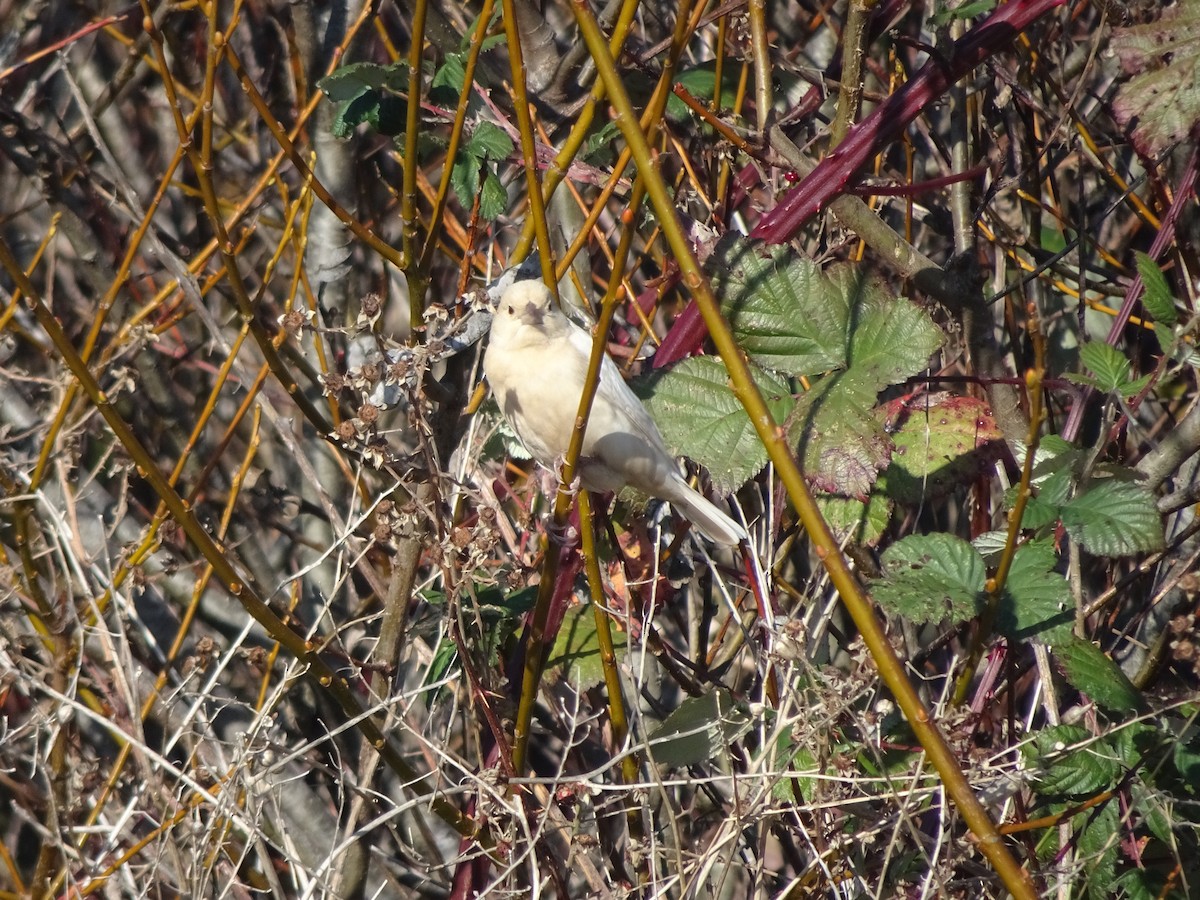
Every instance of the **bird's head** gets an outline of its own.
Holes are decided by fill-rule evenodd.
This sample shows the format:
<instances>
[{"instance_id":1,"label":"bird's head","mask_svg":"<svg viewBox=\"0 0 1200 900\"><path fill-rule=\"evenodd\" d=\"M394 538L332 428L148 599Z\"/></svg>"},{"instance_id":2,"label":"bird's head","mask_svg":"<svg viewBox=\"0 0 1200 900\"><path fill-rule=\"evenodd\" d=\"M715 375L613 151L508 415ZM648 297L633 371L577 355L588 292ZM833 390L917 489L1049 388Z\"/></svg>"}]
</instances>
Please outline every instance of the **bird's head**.
<instances>
[{"instance_id":1,"label":"bird's head","mask_svg":"<svg viewBox=\"0 0 1200 900\"><path fill-rule=\"evenodd\" d=\"M510 327L523 325L541 329L548 315L553 311L553 298L548 288L541 281L533 280L516 281L504 290L499 301L495 315L497 319L510 322Z\"/></svg>"},{"instance_id":2,"label":"bird's head","mask_svg":"<svg viewBox=\"0 0 1200 900\"><path fill-rule=\"evenodd\" d=\"M533 280L525 280L514 283L505 289L496 308L491 327L490 338L492 346L498 345L512 349L559 341L569 334L571 325L568 319L555 305L551 293L543 283Z\"/></svg>"}]
</instances>

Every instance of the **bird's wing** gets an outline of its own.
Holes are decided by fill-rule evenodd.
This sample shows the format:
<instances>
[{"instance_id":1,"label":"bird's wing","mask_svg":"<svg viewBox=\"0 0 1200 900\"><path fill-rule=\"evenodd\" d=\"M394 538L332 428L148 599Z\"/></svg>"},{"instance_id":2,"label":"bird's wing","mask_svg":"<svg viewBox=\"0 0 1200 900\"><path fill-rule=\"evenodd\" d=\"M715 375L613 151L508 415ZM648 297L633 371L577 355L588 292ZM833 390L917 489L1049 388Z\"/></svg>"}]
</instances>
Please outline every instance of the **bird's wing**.
<instances>
[{"instance_id":1,"label":"bird's wing","mask_svg":"<svg viewBox=\"0 0 1200 900\"><path fill-rule=\"evenodd\" d=\"M598 426L597 431L623 431L628 432L646 441L656 450L671 457L658 428L640 400L625 381L615 363L606 353L603 358L597 396L592 415ZM591 334L572 326L570 340L574 352L590 355L592 342Z\"/></svg>"}]
</instances>

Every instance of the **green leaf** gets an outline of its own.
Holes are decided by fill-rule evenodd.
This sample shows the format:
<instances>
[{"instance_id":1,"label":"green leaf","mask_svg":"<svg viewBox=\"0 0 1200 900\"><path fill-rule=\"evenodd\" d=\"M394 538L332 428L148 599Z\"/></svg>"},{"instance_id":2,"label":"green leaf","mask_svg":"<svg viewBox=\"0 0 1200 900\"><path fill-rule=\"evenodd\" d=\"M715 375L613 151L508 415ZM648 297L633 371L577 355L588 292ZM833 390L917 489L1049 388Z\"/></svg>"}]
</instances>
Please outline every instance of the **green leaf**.
<instances>
[{"instance_id":1,"label":"green leaf","mask_svg":"<svg viewBox=\"0 0 1200 900\"><path fill-rule=\"evenodd\" d=\"M399 97L374 90L365 90L357 96L340 104L331 127L331 133L336 137L342 138L350 136L358 125L366 123L377 133L387 136L393 136L403 131L406 105Z\"/></svg>"},{"instance_id":2,"label":"green leaf","mask_svg":"<svg viewBox=\"0 0 1200 900\"><path fill-rule=\"evenodd\" d=\"M430 83L430 90L444 89L452 93L456 99L460 95L464 88L466 77L465 61L466 55L459 53L452 53L447 55Z\"/></svg>"},{"instance_id":3,"label":"green leaf","mask_svg":"<svg viewBox=\"0 0 1200 900\"><path fill-rule=\"evenodd\" d=\"M535 604L538 588L531 587L510 593L504 593L498 588L490 588L479 593L477 597L477 612L483 627L483 634L479 636L483 647L487 652L489 662L495 661L500 650L520 626L522 618Z\"/></svg>"},{"instance_id":4,"label":"green leaf","mask_svg":"<svg viewBox=\"0 0 1200 900\"><path fill-rule=\"evenodd\" d=\"M815 795L817 780L814 776L820 773L819 761L810 750L802 746L794 746L789 734L783 732L775 743L773 759L768 771L776 771L786 769L796 772L810 772L814 774L807 776L801 775L779 778L772 787L772 797L778 800L793 803L799 802L811 803Z\"/></svg>"},{"instance_id":5,"label":"green leaf","mask_svg":"<svg viewBox=\"0 0 1200 900\"><path fill-rule=\"evenodd\" d=\"M1078 836L1079 861L1084 868L1084 882L1089 897L1095 900L1109 900L1115 883L1116 867L1121 836L1121 817L1116 801L1110 799L1096 811L1073 820L1081 823L1081 830Z\"/></svg>"},{"instance_id":6,"label":"green leaf","mask_svg":"<svg viewBox=\"0 0 1200 900\"><path fill-rule=\"evenodd\" d=\"M1061 515L1061 508L1069 496L1073 483L1072 473L1068 470L1061 470L1043 479L1038 485L1026 505L1022 517L1021 528L1035 530L1058 521ZM1014 504L1019 485L1014 485L1005 492L1004 505L1010 510Z\"/></svg>"},{"instance_id":7,"label":"green leaf","mask_svg":"<svg viewBox=\"0 0 1200 900\"><path fill-rule=\"evenodd\" d=\"M894 444L873 409L876 392L839 374L822 380L800 397L788 431L788 438L797 448L806 478L819 490L840 496L865 500L881 471L889 464Z\"/></svg>"},{"instance_id":8,"label":"green leaf","mask_svg":"<svg viewBox=\"0 0 1200 900\"><path fill-rule=\"evenodd\" d=\"M1008 540L1007 529L986 532L977 536L971 541L972 545L981 555L987 564L992 565L997 564L999 556L1004 551Z\"/></svg>"},{"instance_id":9,"label":"green leaf","mask_svg":"<svg viewBox=\"0 0 1200 900\"><path fill-rule=\"evenodd\" d=\"M515 150L515 145L507 133L497 125L487 120L481 120L473 130L464 148L465 152L479 159L498 161L507 159Z\"/></svg>"},{"instance_id":10,"label":"green leaf","mask_svg":"<svg viewBox=\"0 0 1200 900\"><path fill-rule=\"evenodd\" d=\"M548 671L552 671L577 690L586 691L602 683L604 679L604 671L594 612L590 605L572 605L567 611L546 664ZM618 660L622 658L626 648L621 642L614 642L614 651Z\"/></svg>"},{"instance_id":11,"label":"green leaf","mask_svg":"<svg viewBox=\"0 0 1200 900\"><path fill-rule=\"evenodd\" d=\"M762 365L790 375L813 376L849 366L858 370L854 377L877 389L921 370L944 337L925 313L907 301L895 299L882 280L861 267L850 264L833 265L824 272L814 263L785 248L767 248L742 238L731 237L721 241L710 260L715 287L741 347Z\"/></svg>"},{"instance_id":12,"label":"green leaf","mask_svg":"<svg viewBox=\"0 0 1200 900\"><path fill-rule=\"evenodd\" d=\"M1150 156L1156 155L1174 143L1187 140L1200 114L1200 4L1192 0L1165 11L1156 21L1126 28L1114 28L1109 43L1127 72L1138 74L1119 87L1113 101L1113 110L1121 126L1132 126L1133 142L1139 151Z\"/></svg>"},{"instance_id":13,"label":"green leaf","mask_svg":"<svg viewBox=\"0 0 1200 900\"><path fill-rule=\"evenodd\" d=\"M1119 711L1134 711L1142 707L1142 696L1118 665L1090 642L1077 637L1055 644L1054 655L1060 664L1069 683L1107 709Z\"/></svg>"},{"instance_id":14,"label":"green leaf","mask_svg":"<svg viewBox=\"0 0 1200 900\"><path fill-rule=\"evenodd\" d=\"M1116 557L1157 550L1163 546L1163 526L1153 495L1140 485L1114 479L1110 479L1094 484L1067 504L1062 511L1062 521L1070 533L1092 554Z\"/></svg>"},{"instance_id":15,"label":"green leaf","mask_svg":"<svg viewBox=\"0 0 1200 900\"><path fill-rule=\"evenodd\" d=\"M1183 783L1192 786L1190 793L1194 796L1200 791L1200 741L1194 733L1189 740L1180 739L1174 742L1172 749L1172 761Z\"/></svg>"},{"instance_id":16,"label":"green leaf","mask_svg":"<svg viewBox=\"0 0 1200 900\"><path fill-rule=\"evenodd\" d=\"M917 374L928 366L930 357L942 344L944 337L922 309L906 301L893 299L881 283L866 280L850 267L838 266L831 276L835 281L841 279L844 288L865 291L867 298L860 321L851 323L847 376L877 391Z\"/></svg>"},{"instance_id":17,"label":"green leaf","mask_svg":"<svg viewBox=\"0 0 1200 900\"><path fill-rule=\"evenodd\" d=\"M1160 323L1167 326L1174 326L1178 321L1178 313L1175 298L1165 276L1150 256L1139 251L1135 251L1136 265L1145 287L1142 303L1156 323Z\"/></svg>"},{"instance_id":18,"label":"green leaf","mask_svg":"<svg viewBox=\"0 0 1200 900\"><path fill-rule=\"evenodd\" d=\"M986 571L983 559L971 544L947 533L906 537L884 551L882 560L885 579L874 581L872 594L884 608L917 623L960 622L973 618L982 611L985 600L984 590Z\"/></svg>"},{"instance_id":19,"label":"green leaf","mask_svg":"<svg viewBox=\"0 0 1200 900\"><path fill-rule=\"evenodd\" d=\"M883 535L890 521L893 506L892 501L883 493L873 490L867 501L821 493L816 494L814 498L824 518L839 540L847 536L862 545L875 546Z\"/></svg>"},{"instance_id":20,"label":"green leaf","mask_svg":"<svg viewBox=\"0 0 1200 900\"><path fill-rule=\"evenodd\" d=\"M1182 364L1194 367L1200 367L1200 354L1193 343L1184 339L1172 329L1160 324L1154 324L1154 332L1158 343L1163 352L1173 360Z\"/></svg>"},{"instance_id":21,"label":"green leaf","mask_svg":"<svg viewBox=\"0 0 1200 900\"><path fill-rule=\"evenodd\" d=\"M657 764L673 768L709 763L727 753L730 746L747 734L753 725L753 719L743 705L736 703L726 691L715 690L707 694L687 699L649 735L650 753Z\"/></svg>"},{"instance_id":22,"label":"green leaf","mask_svg":"<svg viewBox=\"0 0 1200 900\"><path fill-rule=\"evenodd\" d=\"M394 90L402 90L406 88L408 67L406 62L400 62L387 66L366 62L344 65L334 72L318 81L318 87L331 101L340 102L354 99L368 90L376 91L386 88Z\"/></svg>"},{"instance_id":23,"label":"green leaf","mask_svg":"<svg viewBox=\"0 0 1200 900\"><path fill-rule=\"evenodd\" d=\"M487 221L495 221L506 211L508 202L508 196L498 176L493 173L489 173L483 182L480 200L480 216Z\"/></svg>"},{"instance_id":24,"label":"green leaf","mask_svg":"<svg viewBox=\"0 0 1200 900\"><path fill-rule=\"evenodd\" d=\"M706 106L710 106L714 96L716 81L716 60L710 60L678 74L674 82L681 85L694 97ZM721 103L722 108L731 108L736 95L742 67L740 61L727 57L722 68L722 80ZM677 124L689 121L694 114L682 99L673 92L668 95L665 113L668 119Z\"/></svg>"},{"instance_id":25,"label":"green leaf","mask_svg":"<svg viewBox=\"0 0 1200 900\"><path fill-rule=\"evenodd\" d=\"M1053 569L1057 561L1052 543L1044 540L1030 542L1017 548L997 611L997 628L1013 640L1036 639L1052 645L1071 638L1074 615L1070 589L1065 579Z\"/></svg>"},{"instance_id":26,"label":"green leaf","mask_svg":"<svg viewBox=\"0 0 1200 900\"><path fill-rule=\"evenodd\" d=\"M611 121L604 124L600 130L589 136L585 144L582 154L583 159L590 161L603 154L611 154L613 142L620 136L620 130L616 123Z\"/></svg>"},{"instance_id":27,"label":"green leaf","mask_svg":"<svg viewBox=\"0 0 1200 900\"><path fill-rule=\"evenodd\" d=\"M932 22L935 27L941 28L956 20L966 20L983 14L992 10L996 4L996 0L968 0L951 8L948 4L939 4L939 7L932 17Z\"/></svg>"},{"instance_id":28,"label":"green leaf","mask_svg":"<svg viewBox=\"0 0 1200 900\"><path fill-rule=\"evenodd\" d=\"M1164 876L1162 872L1134 868L1123 872L1114 884L1117 892L1113 895L1123 900L1163 900ZM1177 891L1165 895L1167 900L1173 900L1185 896Z\"/></svg>"},{"instance_id":29,"label":"green leaf","mask_svg":"<svg viewBox=\"0 0 1200 900\"><path fill-rule=\"evenodd\" d=\"M882 410L894 448L889 465L884 475L888 495L903 503L916 504L928 499L942 497L946 492L971 481L993 464L1001 448L1002 434L986 404L979 399L942 394L919 398L914 402L901 397L886 404Z\"/></svg>"},{"instance_id":30,"label":"green leaf","mask_svg":"<svg viewBox=\"0 0 1200 900\"><path fill-rule=\"evenodd\" d=\"M1111 788L1123 773L1121 764L1103 743L1091 741L1091 735L1085 728L1075 725L1060 725L1045 729L1036 735L1033 741L1022 748L1022 753L1032 766L1041 770L1034 787L1039 794L1076 796L1092 794Z\"/></svg>"},{"instance_id":31,"label":"green leaf","mask_svg":"<svg viewBox=\"0 0 1200 900\"><path fill-rule=\"evenodd\" d=\"M441 681L451 670L453 664L457 659L457 646L452 639L446 638L439 643L427 670L422 686L426 688Z\"/></svg>"},{"instance_id":32,"label":"green leaf","mask_svg":"<svg viewBox=\"0 0 1200 900\"><path fill-rule=\"evenodd\" d=\"M1162 791L1148 787L1145 783L1135 779L1130 786L1133 804L1151 833L1159 840L1169 843L1173 841L1173 823L1178 820L1172 799Z\"/></svg>"},{"instance_id":33,"label":"green leaf","mask_svg":"<svg viewBox=\"0 0 1200 900\"><path fill-rule=\"evenodd\" d=\"M461 153L451 170L451 187L460 204L468 210L473 207L476 194L480 189L480 181L481 163L476 159Z\"/></svg>"},{"instance_id":34,"label":"green leaf","mask_svg":"<svg viewBox=\"0 0 1200 900\"><path fill-rule=\"evenodd\" d=\"M767 462L767 454L745 410L732 392L724 365L716 357L691 357L665 371L634 385L659 427L669 447L705 467L720 491L734 490L758 473ZM761 371L753 371L754 380L777 421L784 421L790 416L794 403L788 385L777 377Z\"/></svg>"},{"instance_id":35,"label":"green leaf","mask_svg":"<svg viewBox=\"0 0 1200 900\"><path fill-rule=\"evenodd\" d=\"M1103 342L1088 342L1080 350L1080 360L1096 376L1090 382L1099 390L1106 393L1124 393L1123 389L1131 380L1131 367L1128 359L1113 347Z\"/></svg>"},{"instance_id":36,"label":"green leaf","mask_svg":"<svg viewBox=\"0 0 1200 900\"><path fill-rule=\"evenodd\" d=\"M813 376L845 366L849 345L850 297L837 291L812 261L797 257L789 250L761 250L745 240L728 240L718 247L711 262L716 265L712 280L741 348L761 365L787 374Z\"/></svg>"}]
</instances>

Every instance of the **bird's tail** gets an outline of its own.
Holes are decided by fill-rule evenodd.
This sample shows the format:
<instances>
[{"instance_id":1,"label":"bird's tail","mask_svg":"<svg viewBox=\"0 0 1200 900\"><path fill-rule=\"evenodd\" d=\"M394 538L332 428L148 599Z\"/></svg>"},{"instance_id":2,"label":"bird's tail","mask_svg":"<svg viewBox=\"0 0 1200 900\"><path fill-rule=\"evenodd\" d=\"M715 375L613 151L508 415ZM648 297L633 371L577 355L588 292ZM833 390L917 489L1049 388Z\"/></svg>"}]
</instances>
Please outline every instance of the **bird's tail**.
<instances>
[{"instance_id":1,"label":"bird's tail","mask_svg":"<svg viewBox=\"0 0 1200 900\"><path fill-rule=\"evenodd\" d=\"M683 516L689 520L703 535L715 544L725 546L736 546L748 537L745 529L703 496L689 486L680 478L677 489L669 499Z\"/></svg>"}]
</instances>

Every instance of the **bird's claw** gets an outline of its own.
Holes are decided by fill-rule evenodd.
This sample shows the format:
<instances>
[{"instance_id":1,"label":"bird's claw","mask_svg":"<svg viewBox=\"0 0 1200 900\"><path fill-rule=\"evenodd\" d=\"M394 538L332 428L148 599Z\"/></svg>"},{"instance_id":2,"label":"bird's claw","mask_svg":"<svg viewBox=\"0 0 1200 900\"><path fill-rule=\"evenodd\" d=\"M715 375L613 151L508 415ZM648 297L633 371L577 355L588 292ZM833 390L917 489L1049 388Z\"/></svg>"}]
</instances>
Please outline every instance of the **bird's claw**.
<instances>
[{"instance_id":1,"label":"bird's claw","mask_svg":"<svg viewBox=\"0 0 1200 900\"><path fill-rule=\"evenodd\" d=\"M546 532L552 543L565 549L572 549L580 545L580 535L577 528L569 522L558 525L551 521L546 524Z\"/></svg>"},{"instance_id":2,"label":"bird's claw","mask_svg":"<svg viewBox=\"0 0 1200 900\"><path fill-rule=\"evenodd\" d=\"M563 471L565 467L565 458L559 457L555 460L554 471L557 481L557 491L572 499L578 494L581 486L581 482L578 473L575 473L573 478L569 484L565 482L563 475Z\"/></svg>"}]
</instances>

